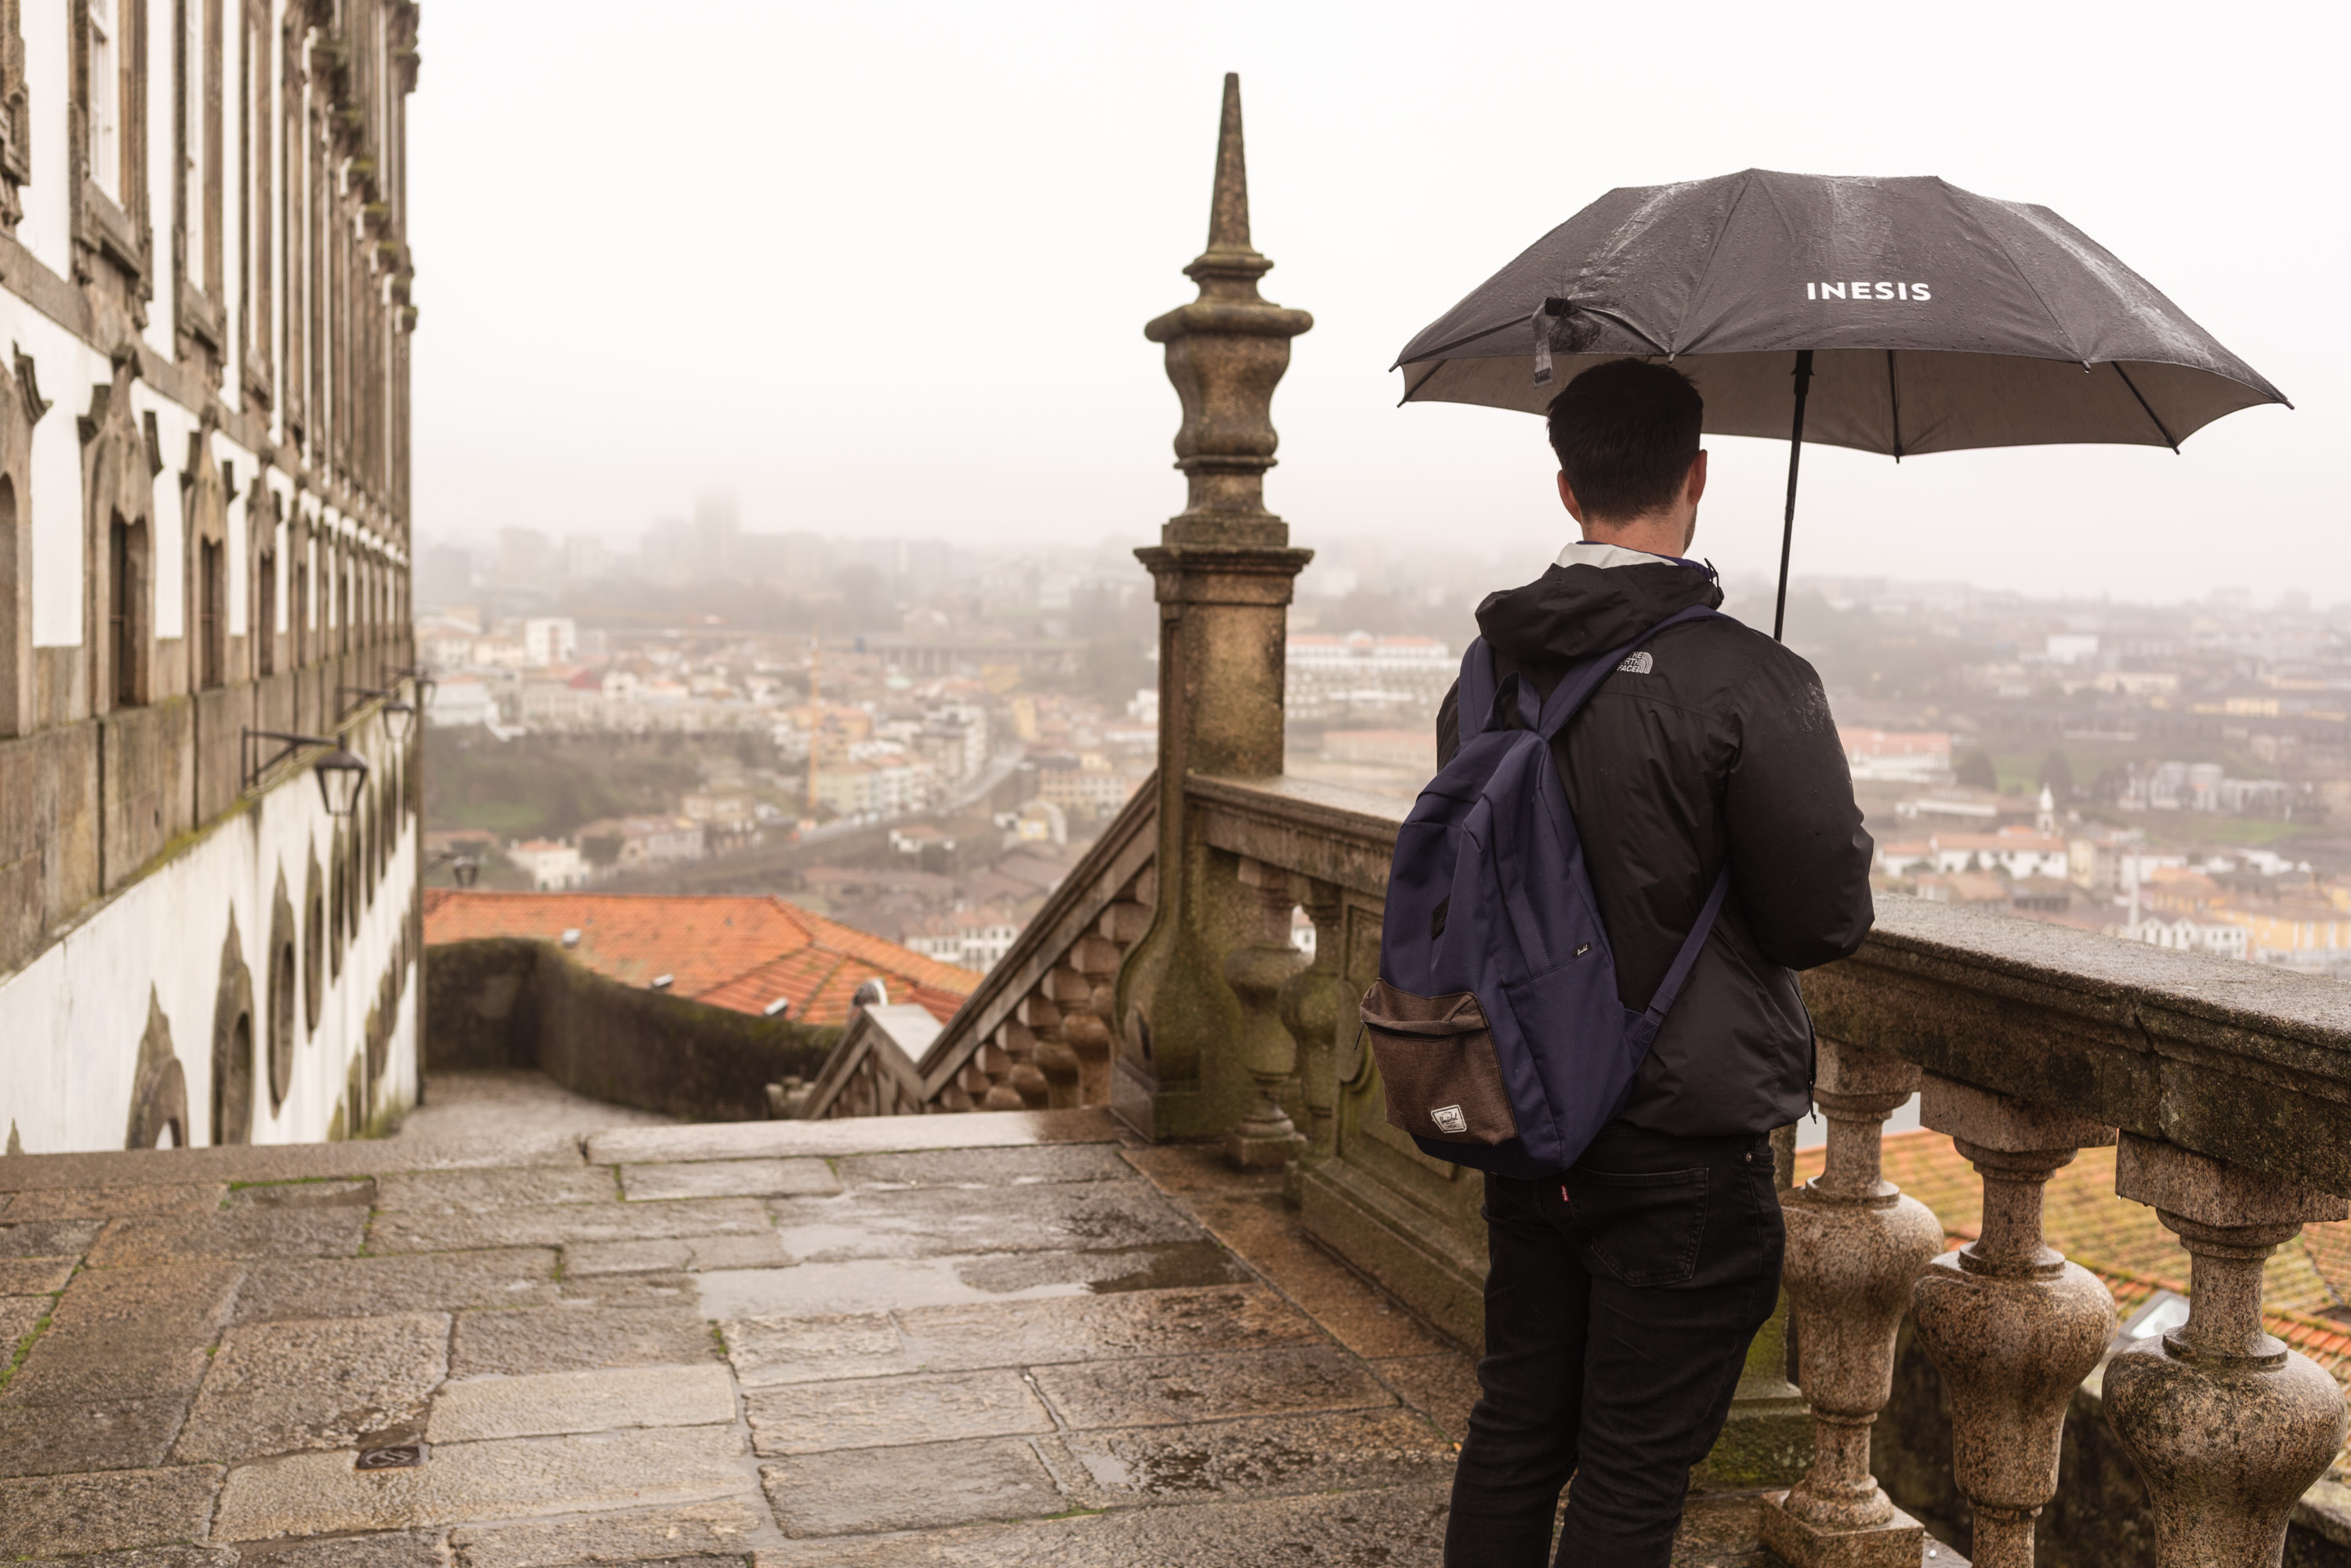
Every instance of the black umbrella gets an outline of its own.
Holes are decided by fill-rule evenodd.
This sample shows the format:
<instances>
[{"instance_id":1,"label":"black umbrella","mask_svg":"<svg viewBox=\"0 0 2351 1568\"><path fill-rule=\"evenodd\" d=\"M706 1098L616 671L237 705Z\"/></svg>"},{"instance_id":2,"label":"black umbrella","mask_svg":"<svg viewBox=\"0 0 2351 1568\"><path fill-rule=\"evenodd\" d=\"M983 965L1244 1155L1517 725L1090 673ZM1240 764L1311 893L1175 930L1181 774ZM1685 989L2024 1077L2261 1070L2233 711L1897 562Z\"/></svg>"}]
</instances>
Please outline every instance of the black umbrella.
<instances>
[{"instance_id":1,"label":"black umbrella","mask_svg":"<svg viewBox=\"0 0 2351 1568\"><path fill-rule=\"evenodd\" d=\"M1774 638L1782 629L1800 453L1804 439L1901 456L1980 447L2044 444L2113 443L2171 446L2226 413L2286 398L2108 252L2045 207L1979 196L1937 179L1812 176L1751 170L1708 180L1611 191L1537 242L1415 338L1397 359L1408 381L1404 401L1451 401L1543 413L1558 386L1589 365L1614 358L1696 359L1709 434L1792 437Z\"/></svg>"}]
</instances>

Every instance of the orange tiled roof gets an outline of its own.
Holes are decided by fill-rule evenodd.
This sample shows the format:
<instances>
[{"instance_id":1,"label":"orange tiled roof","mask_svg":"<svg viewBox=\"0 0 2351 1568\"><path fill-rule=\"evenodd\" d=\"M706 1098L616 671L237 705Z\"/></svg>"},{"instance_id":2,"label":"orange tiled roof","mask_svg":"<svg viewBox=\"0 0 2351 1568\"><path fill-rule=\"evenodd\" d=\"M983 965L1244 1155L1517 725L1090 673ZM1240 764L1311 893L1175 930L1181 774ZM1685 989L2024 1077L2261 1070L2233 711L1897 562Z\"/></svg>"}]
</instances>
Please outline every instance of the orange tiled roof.
<instances>
[{"instance_id":1,"label":"orange tiled roof","mask_svg":"<svg viewBox=\"0 0 2351 1568\"><path fill-rule=\"evenodd\" d=\"M844 1022L857 985L869 978L881 978L893 1002L914 1001L946 1021L979 981L977 973L933 959L771 896L624 895L582 892L530 894L430 888L425 894L424 924L427 946L491 936L517 936L559 942L567 929L581 933L571 956L596 971L626 984L643 986L663 974L673 975L672 994L744 1012L760 1013L780 996L791 999L790 1018L817 1025Z\"/></svg>"}]
</instances>

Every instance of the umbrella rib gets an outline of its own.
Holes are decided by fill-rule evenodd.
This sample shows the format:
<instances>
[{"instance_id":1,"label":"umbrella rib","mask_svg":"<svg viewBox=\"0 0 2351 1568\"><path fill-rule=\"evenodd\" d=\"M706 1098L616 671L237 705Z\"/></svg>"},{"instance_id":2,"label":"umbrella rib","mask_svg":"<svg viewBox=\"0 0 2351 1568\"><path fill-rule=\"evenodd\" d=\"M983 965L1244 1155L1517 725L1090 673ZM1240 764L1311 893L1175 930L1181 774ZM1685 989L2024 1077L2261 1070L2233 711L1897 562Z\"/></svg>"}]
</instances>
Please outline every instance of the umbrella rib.
<instances>
[{"instance_id":1,"label":"umbrella rib","mask_svg":"<svg viewBox=\"0 0 2351 1568\"><path fill-rule=\"evenodd\" d=\"M2179 455L2179 443L2172 435L2118 361L2111 361L2118 374L2154 424L2166 444L2176 455Z\"/></svg>"},{"instance_id":2,"label":"umbrella rib","mask_svg":"<svg viewBox=\"0 0 2351 1568\"><path fill-rule=\"evenodd\" d=\"M1524 316L1518 316L1510 320L1468 334L1430 350L1409 361L1400 359L1391 369L1400 368L1407 362L1416 363L1445 355L1469 343L1524 323L1528 318Z\"/></svg>"},{"instance_id":3,"label":"umbrella rib","mask_svg":"<svg viewBox=\"0 0 2351 1568\"><path fill-rule=\"evenodd\" d=\"M1446 362L1441 361L1430 367L1418 382L1409 384L1406 392L1399 401L1398 407L1404 406L1443 369Z\"/></svg>"},{"instance_id":4,"label":"umbrella rib","mask_svg":"<svg viewBox=\"0 0 2351 1568\"><path fill-rule=\"evenodd\" d=\"M1898 465L1903 454L1899 413L1898 387L1896 379L1895 350L1890 349L1886 351L1892 423L1892 455Z\"/></svg>"}]
</instances>

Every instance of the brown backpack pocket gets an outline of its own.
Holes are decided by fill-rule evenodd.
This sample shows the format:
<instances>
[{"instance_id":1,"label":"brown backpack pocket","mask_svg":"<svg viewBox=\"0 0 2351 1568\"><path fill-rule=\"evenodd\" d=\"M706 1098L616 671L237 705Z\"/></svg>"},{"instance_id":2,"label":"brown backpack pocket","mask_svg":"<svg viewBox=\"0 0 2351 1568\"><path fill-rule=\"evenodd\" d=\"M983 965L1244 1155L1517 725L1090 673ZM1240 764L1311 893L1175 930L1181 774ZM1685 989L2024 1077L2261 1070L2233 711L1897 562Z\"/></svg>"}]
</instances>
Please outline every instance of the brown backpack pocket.
<instances>
[{"instance_id":1,"label":"brown backpack pocket","mask_svg":"<svg viewBox=\"0 0 2351 1568\"><path fill-rule=\"evenodd\" d=\"M1360 1015L1382 1077L1389 1124L1409 1134L1449 1143L1497 1145L1517 1137L1518 1129L1503 1082L1488 1021L1472 992L1426 998L1379 980L1364 995Z\"/></svg>"}]
</instances>

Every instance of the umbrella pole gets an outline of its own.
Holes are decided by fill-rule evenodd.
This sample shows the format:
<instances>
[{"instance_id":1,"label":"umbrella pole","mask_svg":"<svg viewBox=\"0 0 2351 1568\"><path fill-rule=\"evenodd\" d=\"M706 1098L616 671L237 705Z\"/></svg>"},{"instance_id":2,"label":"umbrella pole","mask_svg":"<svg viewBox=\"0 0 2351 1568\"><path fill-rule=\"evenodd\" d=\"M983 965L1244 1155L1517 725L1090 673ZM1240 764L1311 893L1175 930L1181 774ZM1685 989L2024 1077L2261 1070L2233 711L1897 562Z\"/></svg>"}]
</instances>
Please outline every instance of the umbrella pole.
<instances>
[{"instance_id":1,"label":"umbrella pole","mask_svg":"<svg viewBox=\"0 0 2351 1568\"><path fill-rule=\"evenodd\" d=\"M1784 641L1782 636L1806 402L1813 371L1813 350L1798 350L1794 371L1793 418L1783 527L1782 549L1780 562L1773 635L1775 641Z\"/></svg>"}]
</instances>

